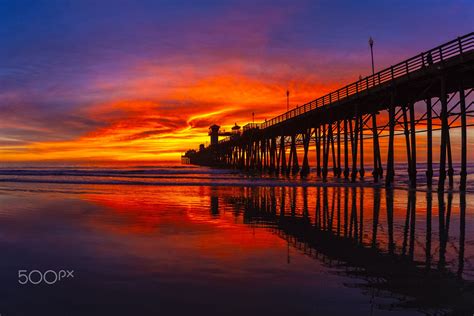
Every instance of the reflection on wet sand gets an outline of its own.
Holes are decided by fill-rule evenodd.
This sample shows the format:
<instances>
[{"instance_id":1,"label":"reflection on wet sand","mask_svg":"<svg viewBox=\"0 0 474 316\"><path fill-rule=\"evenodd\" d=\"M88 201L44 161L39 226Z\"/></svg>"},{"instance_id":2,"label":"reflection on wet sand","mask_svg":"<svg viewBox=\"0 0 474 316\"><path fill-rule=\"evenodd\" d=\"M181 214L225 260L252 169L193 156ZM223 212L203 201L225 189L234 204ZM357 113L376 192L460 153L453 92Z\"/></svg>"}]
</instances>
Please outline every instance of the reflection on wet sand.
<instances>
[{"instance_id":1,"label":"reflection on wet sand","mask_svg":"<svg viewBox=\"0 0 474 316\"><path fill-rule=\"evenodd\" d=\"M474 310L473 284L474 226L474 195L445 194L348 187L287 187L201 186L185 187L125 186L119 185L70 187L52 185L37 193L34 187L21 186L21 190L3 192L0 218L1 244L5 261L0 261L0 270L2 314L30 314L43 309L43 301L57 302L56 310L48 310L48 315L65 315L71 308L68 302L78 297L83 299L76 304L84 307L88 315L173 314L187 314L199 311L208 315L242 315L265 314L271 310L273 315L288 315L297 311L298 315L368 314L385 315L445 314L451 312L471 315ZM78 278L59 287L27 288L18 286L16 275L19 268L31 269L71 268L77 271Z\"/></svg>"},{"instance_id":2,"label":"reflection on wet sand","mask_svg":"<svg viewBox=\"0 0 474 316\"><path fill-rule=\"evenodd\" d=\"M474 310L474 283L469 273L464 275L466 231L466 197L464 193L457 196L459 203L453 207L453 193L441 194L423 193L424 197L414 191L390 191L362 188L314 188L315 194L308 194L308 188L243 188L240 196L227 197L226 202L234 206L236 210L243 211L245 224L267 228L305 254L320 260L337 272L354 278L354 282L345 285L360 288L370 296L399 298L398 303L378 307L386 309L413 308L424 312L437 311L467 312ZM314 209L310 210L309 199L314 199ZM405 209L403 205L403 194L407 195ZM381 207L381 200L385 200L385 208ZM458 227L453 227L453 221L458 221ZM433 201L433 195L437 195L437 200ZM417 200L422 206L417 207Z\"/></svg>"}]
</instances>

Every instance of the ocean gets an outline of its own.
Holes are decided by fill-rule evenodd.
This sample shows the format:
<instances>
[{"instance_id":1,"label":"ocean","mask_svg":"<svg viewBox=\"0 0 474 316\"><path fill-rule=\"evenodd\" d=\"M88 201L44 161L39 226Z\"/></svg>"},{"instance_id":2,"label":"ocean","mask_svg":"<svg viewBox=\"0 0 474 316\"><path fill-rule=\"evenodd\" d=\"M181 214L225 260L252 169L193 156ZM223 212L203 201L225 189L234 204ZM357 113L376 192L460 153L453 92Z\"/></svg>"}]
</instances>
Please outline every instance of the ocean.
<instances>
[{"instance_id":1,"label":"ocean","mask_svg":"<svg viewBox=\"0 0 474 316\"><path fill-rule=\"evenodd\" d=\"M417 191L407 190L406 166L397 165L397 187L391 192L370 181L370 169L366 171L366 180L351 184L337 178L323 183L313 175L307 178L278 178L256 174L248 175L237 171L184 165L162 165L134 163L3 163L0 167L0 245L3 253L0 262L0 315L181 315L195 313L213 315L289 315L385 315L472 314L474 306L474 188L472 176L468 177L468 192L428 192L422 182ZM72 276L60 278L61 271L72 271ZM425 174L421 170L418 175L421 182Z\"/></svg>"}]
</instances>

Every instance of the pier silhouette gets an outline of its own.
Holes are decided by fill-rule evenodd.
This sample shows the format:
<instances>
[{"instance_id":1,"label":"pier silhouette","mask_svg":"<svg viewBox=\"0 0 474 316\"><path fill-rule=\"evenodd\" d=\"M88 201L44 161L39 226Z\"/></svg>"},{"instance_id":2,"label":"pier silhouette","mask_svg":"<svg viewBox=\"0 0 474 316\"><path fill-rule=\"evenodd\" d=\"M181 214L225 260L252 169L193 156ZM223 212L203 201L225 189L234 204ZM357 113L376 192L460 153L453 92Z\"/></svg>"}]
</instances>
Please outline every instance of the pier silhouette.
<instances>
[{"instance_id":1,"label":"pier silhouette","mask_svg":"<svg viewBox=\"0 0 474 316\"><path fill-rule=\"evenodd\" d=\"M452 193L442 194L407 192L406 199L394 198L394 194L401 193L388 190L361 188L311 188L317 194L308 194L309 188L293 187L272 187L268 188L239 188L240 193L224 198L224 203L232 206L237 216L243 216L246 225L268 229L287 242L289 246L324 263L337 273L353 279L346 286L359 288L369 296L384 298L395 298L397 303L378 304L378 308L389 309L414 309L427 313L440 313L468 314L474 312L474 281L472 277L464 274L466 233L466 195L462 193L454 197ZM417 214L415 207L421 198L426 204L426 211L423 215ZM214 200L211 214L216 215ZM292 261L288 253L288 262Z\"/></svg>"},{"instance_id":2,"label":"pier silhouette","mask_svg":"<svg viewBox=\"0 0 474 316\"><path fill-rule=\"evenodd\" d=\"M421 150L416 146L420 141L419 133L426 133L426 184L431 188L433 184L434 167L439 169L438 190L453 189L454 183L453 151L451 129L460 128L460 191L466 190L467 166L467 129L474 124L467 119L473 115L474 61L474 33L469 33L380 71L264 122L244 125L242 133L238 127L230 133L220 133L218 124L210 127L211 144L207 147L202 144L198 150L189 150L183 157L187 162L200 165L233 168L249 171L256 170L273 174L307 176L310 171L309 150L311 142L315 145L317 175L326 181L331 166L335 178L345 177L353 182L366 176L366 152L371 151L372 176L375 182L380 182L383 177L387 187L392 187L394 183L396 157L394 145L396 135L404 137L410 186L417 187L417 154ZM380 138L387 138L388 146L385 167L382 161ZM435 145L439 145L439 166L434 166L433 149ZM433 132L441 132L438 143L433 140ZM299 154L296 147L303 147ZM227 136L220 140L218 136Z\"/></svg>"}]
</instances>

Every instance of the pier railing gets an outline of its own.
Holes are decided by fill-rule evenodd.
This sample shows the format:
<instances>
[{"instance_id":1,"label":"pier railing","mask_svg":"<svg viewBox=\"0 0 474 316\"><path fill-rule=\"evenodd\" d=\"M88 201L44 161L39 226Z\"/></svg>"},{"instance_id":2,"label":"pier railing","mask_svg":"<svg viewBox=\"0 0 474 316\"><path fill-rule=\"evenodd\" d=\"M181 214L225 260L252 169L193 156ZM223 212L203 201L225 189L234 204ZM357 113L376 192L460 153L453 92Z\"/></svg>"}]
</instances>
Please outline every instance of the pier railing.
<instances>
[{"instance_id":1,"label":"pier railing","mask_svg":"<svg viewBox=\"0 0 474 316\"><path fill-rule=\"evenodd\" d=\"M252 129L258 129L262 128L262 124L260 123L249 123L244 126L243 127L243 131L245 132Z\"/></svg>"},{"instance_id":2,"label":"pier railing","mask_svg":"<svg viewBox=\"0 0 474 316\"><path fill-rule=\"evenodd\" d=\"M277 124L323 106L326 106L343 99L360 93L379 85L393 80L397 78L431 65L441 62L441 63L450 58L464 53L474 49L474 32L470 33L413 57L399 63L337 90L305 104L260 124L252 123L244 126L244 132L249 129L254 128L259 128L263 129Z\"/></svg>"},{"instance_id":3,"label":"pier railing","mask_svg":"<svg viewBox=\"0 0 474 316\"><path fill-rule=\"evenodd\" d=\"M232 137L230 136L228 136L218 141L219 145L221 143L224 143L230 141Z\"/></svg>"}]
</instances>

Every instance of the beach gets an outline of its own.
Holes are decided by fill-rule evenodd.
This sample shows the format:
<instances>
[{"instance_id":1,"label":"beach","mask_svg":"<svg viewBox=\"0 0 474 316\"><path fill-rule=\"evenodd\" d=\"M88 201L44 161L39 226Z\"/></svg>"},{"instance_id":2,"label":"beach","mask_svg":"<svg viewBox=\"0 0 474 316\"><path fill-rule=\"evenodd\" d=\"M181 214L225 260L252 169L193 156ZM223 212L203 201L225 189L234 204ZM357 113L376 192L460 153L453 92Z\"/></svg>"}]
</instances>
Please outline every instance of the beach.
<instances>
[{"instance_id":1,"label":"beach","mask_svg":"<svg viewBox=\"0 0 474 316\"><path fill-rule=\"evenodd\" d=\"M180 314L198 312L212 315L271 314L326 315L414 315L428 313L469 312L472 308L474 269L472 262L474 251L474 195L467 194L383 189L369 183L325 185L309 179L304 186L296 179L252 178L232 170L178 165L87 166L50 164L32 165L23 164L1 168L0 187L0 242L4 253L0 269L2 315L24 315L34 313L54 315L76 315ZM18 271L74 270L74 277L49 284L19 284Z\"/></svg>"}]
</instances>

